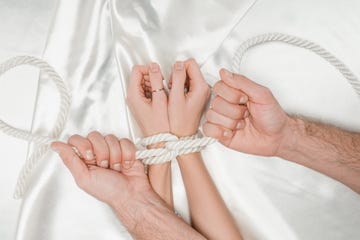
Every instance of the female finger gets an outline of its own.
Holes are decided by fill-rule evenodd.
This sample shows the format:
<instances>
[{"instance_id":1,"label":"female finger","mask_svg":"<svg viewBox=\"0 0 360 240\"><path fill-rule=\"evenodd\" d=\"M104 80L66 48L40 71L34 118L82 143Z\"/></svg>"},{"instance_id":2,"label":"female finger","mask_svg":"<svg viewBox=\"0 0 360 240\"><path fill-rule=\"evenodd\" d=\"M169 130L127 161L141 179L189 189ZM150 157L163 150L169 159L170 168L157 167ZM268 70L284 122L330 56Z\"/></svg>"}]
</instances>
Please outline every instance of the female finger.
<instances>
[{"instance_id":1,"label":"female finger","mask_svg":"<svg viewBox=\"0 0 360 240\"><path fill-rule=\"evenodd\" d=\"M166 101L167 96L166 96L163 84L163 78L160 67L157 63L151 63L149 67L151 69L150 70L149 74L151 87L152 101L155 106L159 106L159 104L163 104L167 102Z\"/></svg>"}]
</instances>

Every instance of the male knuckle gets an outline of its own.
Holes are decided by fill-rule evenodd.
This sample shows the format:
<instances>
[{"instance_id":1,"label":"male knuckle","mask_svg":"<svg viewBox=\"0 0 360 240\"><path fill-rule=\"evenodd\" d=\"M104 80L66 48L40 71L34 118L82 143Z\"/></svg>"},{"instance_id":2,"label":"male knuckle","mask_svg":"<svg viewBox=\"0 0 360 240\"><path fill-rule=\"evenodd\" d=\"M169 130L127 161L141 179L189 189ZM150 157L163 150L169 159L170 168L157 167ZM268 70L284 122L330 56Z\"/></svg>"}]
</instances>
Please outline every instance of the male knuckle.
<instances>
[{"instance_id":1,"label":"male knuckle","mask_svg":"<svg viewBox=\"0 0 360 240\"><path fill-rule=\"evenodd\" d=\"M234 112L234 117L237 119L239 119L243 117L243 111L240 107L236 106L234 109L233 114Z\"/></svg>"},{"instance_id":2,"label":"male knuckle","mask_svg":"<svg viewBox=\"0 0 360 240\"><path fill-rule=\"evenodd\" d=\"M210 109L210 110L206 112L205 117L209 122L211 121L212 117L211 118L212 114L212 111L214 111Z\"/></svg>"},{"instance_id":3,"label":"male knuckle","mask_svg":"<svg viewBox=\"0 0 360 240\"><path fill-rule=\"evenodd\" d=\"M98 131L94 130L95 131L91 131L88 135L88 138L93 138L97 137L100 133Z\"/></svg>"},{"instance_id":4,"label":"male knuckle","mask_svg":"<svg viewBox=\"0 0 360 240\"><path fill-rule=\"evenodd\" d=\"M192 64L194 64L195 63L196 65L196 60L195 59L191 57L192 58L190 58L186 61Z\"/></svg>"},{"instance_id":5,"label":"male knuckle","mask_svg":"<svg viewBox=\"0 0 360 240\"><path fill-rule=\"evenodd\" d=\"M70 144L75 142L77 138L78 139L80 136L76 134L75 134L73 135L68 139L68 143Z\"/></svg>"},{"instance_id":6,"label":"male knuckle","mask_svg":"<svg viewBox=\"0 0 360 240\"><path fill-rule=\"evenodd\" d=\"M261 91L260 91L263 96L269 98L271 98L273 96L271 90L267 87L263 86L261 89Z\"/></svg>"},{"instance_id":7,"label":"male knuckle","mask_svg":"<svg viewBox=\"0 0 360 240\"><path fill-rule=\"evenodd\" d=\"M117 139L115 135L113 134L107 134L104 138L109 141L111 142L115 142Z\"/></svg>"},{"instance_id":8,"label":"male knuckle","mask_svg":"<svg viewBox=\"0 0 360 240\"><path fill-rule=\"evenodd\" d=\"M133 73L134 72L139 71L140 67L140 65L134 65L132 68Z\"/></svg>"}]
</instances>

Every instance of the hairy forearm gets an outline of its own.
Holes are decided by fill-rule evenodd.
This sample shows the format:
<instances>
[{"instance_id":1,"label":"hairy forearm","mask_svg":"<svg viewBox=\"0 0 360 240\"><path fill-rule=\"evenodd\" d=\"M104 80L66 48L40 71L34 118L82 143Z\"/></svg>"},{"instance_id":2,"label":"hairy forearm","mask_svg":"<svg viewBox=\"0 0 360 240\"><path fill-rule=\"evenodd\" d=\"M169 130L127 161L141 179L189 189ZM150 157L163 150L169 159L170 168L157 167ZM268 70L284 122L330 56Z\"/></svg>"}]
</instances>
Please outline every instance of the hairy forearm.
<instances>
[{"instance_id":1,"label":"hairy forearm","mask_svg":"<svg viewBox=\"0 0 360 240\"><path fill-rule=\"evenodd\" d=\"M300 164L313 169L337 180L341 182L360 194L360 134L346 131L327 125L313 122L299 118L291 117L288 122L288 130L287 137L279 152L279 156L283 158Z\"/></svg>"},{"instance_id":2,"label":"hairy forearm","mask_svg":"<svg viewBox=\"0 0 360 240\"><path fill-rule=\"evenodd\" d=\"M126 227L134 239L149 240L157 239L162 240L188 239L193 240L202 240L206 239L188 225L180 218L173 213L166 205L165 203L158 195L151 191L151 192L140 194L125 206L121 204L114 203L112 207L117 215L122 224Z\"/></svg>"},{"instance_id":3,"label":"hairy forearm","mask_svg":"<svg viewBox=\"0 0 360 240\"><path fill-rule=\"evenodd\" d=\"M205 166L199 153L194 153L177 157L179 163L188 199L190 209L192 224L197 230L209 239L233 239L241 239L240 233L236 226L235 222L215 186Z\"/></svg>"}]
</instances>

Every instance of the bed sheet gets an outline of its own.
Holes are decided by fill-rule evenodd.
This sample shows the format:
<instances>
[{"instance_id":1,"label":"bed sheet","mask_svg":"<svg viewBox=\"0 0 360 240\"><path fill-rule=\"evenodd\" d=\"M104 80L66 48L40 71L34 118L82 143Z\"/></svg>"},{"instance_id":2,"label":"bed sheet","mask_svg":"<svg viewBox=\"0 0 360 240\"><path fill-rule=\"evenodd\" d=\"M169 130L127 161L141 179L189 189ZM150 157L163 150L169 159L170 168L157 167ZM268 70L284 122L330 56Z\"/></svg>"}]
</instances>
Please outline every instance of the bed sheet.
<instances>
[{"instance_id":1,"label":"bed sheet","mask_svg":"<svg viewBox=\"0 0 360 240\"><path fill-rule=\"evenodd\" d=\"M98 130L103 133L114 133L119 137L139 138L140 134L124 102L131 66L135 64L145 64L152 60L160 63L165 76L169 75L172 63L193 56L199 63L210 85L218 79L218 68L231 66L233 55L239 44L249 37L268 32L280 32L296 35L318 43L335 54L360 77L359 63L360 49L356 47L360 39L360 5L357 0L341 1L288 1L284 0L262 1L247 0L239 1L153 1L77 0L73 1L49 1L48 13L53 10L46 32L46 42L38 45L43 46L42 57L52 65L66 81L73 95L69 118L61 138L66 139L71 133L85 134L92 130ZM246 239L360 239L360 197L345 186L325 176L303 167L277 158L263 158L235 152L225 148L219 144L214 144L203 151L204 160L227 205L233 214ZM251 50L246 56L239 71L271 89L283 107L289 112L306 116L353 130L360 130L360 102L346 80L323 60L301 49L274 43ZM71 176L55 154L49 153L40 163L34 171L17 219L16 239L131 239L118 221L109 207L79 190ZM40 74L36 105L33 117L32 129L35 133L46 134L54 122L58 102L55 89L44 74ZM185 219L189 217L182 180L177 165L173 163L173 181L175 206ZM39 33L27 33L26 36L40 36Z\"/></svg>"}]
</instances>

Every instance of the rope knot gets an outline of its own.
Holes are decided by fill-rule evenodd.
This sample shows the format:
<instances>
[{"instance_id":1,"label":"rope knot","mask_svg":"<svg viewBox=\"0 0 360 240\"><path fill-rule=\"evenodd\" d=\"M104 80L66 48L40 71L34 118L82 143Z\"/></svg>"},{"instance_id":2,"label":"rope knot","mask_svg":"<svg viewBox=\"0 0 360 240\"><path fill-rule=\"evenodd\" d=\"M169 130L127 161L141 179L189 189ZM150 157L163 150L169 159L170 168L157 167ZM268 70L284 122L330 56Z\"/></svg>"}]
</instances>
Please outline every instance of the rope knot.
<instances>
[{"instance_id":1,"label":"rope knot","mask_svg":"<svg viewBox=\"0 0 360 240\"><path fill-rule=\"evenodd\" d=\"M142 150L136 152L136 158L141 159L144 164L157 164L166 162L174 159L180 155L201 151L205 146L217 141L213 138L203 137L199 132L191 136L183 137L179 138L171 133L162 133L144 138L139 140L137 144L138 148L142 146ZM146 149L151 145L160 143L165 143L163 147L152 149Z\"/></svg>"}]
</instances>

